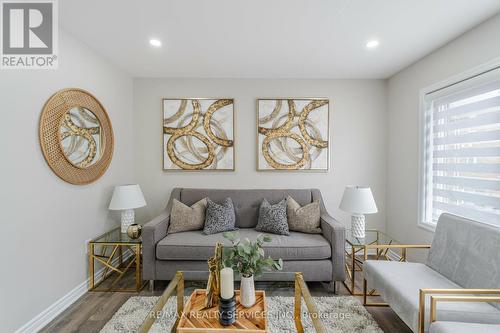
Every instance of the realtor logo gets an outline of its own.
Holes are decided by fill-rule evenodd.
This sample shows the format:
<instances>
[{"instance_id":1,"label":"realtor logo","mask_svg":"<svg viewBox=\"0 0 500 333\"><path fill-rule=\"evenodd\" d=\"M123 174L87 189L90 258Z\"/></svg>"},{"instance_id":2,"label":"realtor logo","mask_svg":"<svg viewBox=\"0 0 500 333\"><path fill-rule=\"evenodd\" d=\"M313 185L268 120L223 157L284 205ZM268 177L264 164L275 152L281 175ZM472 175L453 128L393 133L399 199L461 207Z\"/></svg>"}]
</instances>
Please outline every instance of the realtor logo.
<instances>
[{"instance_id":1,"label":"realtor logo","mask_svg":"<svg viewBox=\"0 0 500 333\"><path fill-rule=\"evenodd\" d=\"M56 69L58 64L57 49L58 44L57 5L56 0L0 0L0 16L2 21L0 39L1 37L1 63L0 68L5 69Z\"/></svg>"}]
</instances>

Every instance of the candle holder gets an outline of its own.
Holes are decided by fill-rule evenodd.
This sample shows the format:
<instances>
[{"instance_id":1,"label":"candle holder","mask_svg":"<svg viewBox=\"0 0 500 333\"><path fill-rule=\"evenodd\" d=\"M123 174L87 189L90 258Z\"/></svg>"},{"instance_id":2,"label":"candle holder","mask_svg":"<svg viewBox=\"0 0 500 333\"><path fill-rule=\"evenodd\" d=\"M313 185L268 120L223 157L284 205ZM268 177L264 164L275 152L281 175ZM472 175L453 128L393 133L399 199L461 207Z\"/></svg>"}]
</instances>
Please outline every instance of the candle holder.
<instances>
[{"instance_id":1,"label":"candle holder","mask_svg":"<svg viewBox=\"0 0 500 333\"><path fill-rule=\"evenodd\" d=\"M220 296L219 303L219 320L220 324L224 326L228 326L232 324L236 321L236 299L234 295L233 296L233 297L229 299L225 299L221 297Z\"/></svg>"}]
</instances>

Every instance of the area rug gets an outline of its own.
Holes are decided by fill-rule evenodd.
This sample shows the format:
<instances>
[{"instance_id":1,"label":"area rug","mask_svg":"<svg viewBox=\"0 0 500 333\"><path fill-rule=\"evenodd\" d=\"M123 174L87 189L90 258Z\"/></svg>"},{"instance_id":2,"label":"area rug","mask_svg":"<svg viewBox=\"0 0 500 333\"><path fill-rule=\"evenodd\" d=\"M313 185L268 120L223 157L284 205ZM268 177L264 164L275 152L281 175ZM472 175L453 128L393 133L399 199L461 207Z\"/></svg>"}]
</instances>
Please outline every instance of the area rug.
<instances>
[{"instance_id":1,"label":"area rug","mask_svg":"<svg viewBox=\"0 0 500 333\"><path fill-rule=\"evenodd\" d=\"M324 325L328 332L335 333L383 333L372 317L355 297L347 296L339 296L335 297L313 297L321 316ZM144 319L155 304L158 297L135 296L126 301L100 332L105 333L129 333L136 332ZM271 333L296 332L293 317L293 297L273 296L266 298L268 309L268 323ZM172 296L164 307L163 313L156 321L150 331L151 333L168 332L175 320L176 298ZM315 332L303 302L302 307L302 320L305 332Z\"/></svg>"}]
</instances>

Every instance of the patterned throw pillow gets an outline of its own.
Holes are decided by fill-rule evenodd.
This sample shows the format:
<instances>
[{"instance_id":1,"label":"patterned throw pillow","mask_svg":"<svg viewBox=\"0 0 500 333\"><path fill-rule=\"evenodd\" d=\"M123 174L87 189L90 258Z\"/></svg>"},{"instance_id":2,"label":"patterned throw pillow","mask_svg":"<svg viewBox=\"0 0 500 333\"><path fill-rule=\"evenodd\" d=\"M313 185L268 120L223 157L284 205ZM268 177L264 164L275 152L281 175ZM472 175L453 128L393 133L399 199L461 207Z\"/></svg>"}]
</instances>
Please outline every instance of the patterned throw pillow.
<instances>
[{"instance_id":1,"label":"patterned throw pillow","mask_svg":"<svg viewBox=\"0 0 500 333\"><path fill-rule=\"evenodd\" d=\"M179 201L175 199L173 201L170 217L170 221L167 234L196 230L200 230L203 228L205 219L205 212L207 204L207 199L205 198L195 203L190 207Z\"/></svg>"},{"instance_id":2,"label":"patterned throw pillow","mask_svg":"<svg viewBox=\"0 0 500 333\"><path fill-rule=\"evenodd\" d=\"M297 231L305 233L322 233L320 226L320 205L319 201L315 201L311 203L301 207L294 199L289 196L287 198L287 206L288 226L290 230Z\"/></svg>"},{"instance_id":3,"label":"patterned throw pillow","mask_svg":"<svg viewBox=\"0 0 500 333\"><path fill-rule=\"evenodd\" d=\"M205 219L205 223L203 233L208 235L222 232L236 230L235 225L235 213L233 203L231 198L227 198L220 204L215 203L208 198L207 199L207 206Z\"/></svg>"},{"instance_id":4,"label":"patterned throw pillow","mask_svg":"<svg viewBox=\"0 0 500 333\"><path fill-rule=\"evenodd\" d=\"M271 205L265 198L260 205L258 221L256 228L257 231L267 232L280 235L289 235L289 229L287 221L286 203L286 199L284 199L275 205Z\"/></svg>"}]
</instances>

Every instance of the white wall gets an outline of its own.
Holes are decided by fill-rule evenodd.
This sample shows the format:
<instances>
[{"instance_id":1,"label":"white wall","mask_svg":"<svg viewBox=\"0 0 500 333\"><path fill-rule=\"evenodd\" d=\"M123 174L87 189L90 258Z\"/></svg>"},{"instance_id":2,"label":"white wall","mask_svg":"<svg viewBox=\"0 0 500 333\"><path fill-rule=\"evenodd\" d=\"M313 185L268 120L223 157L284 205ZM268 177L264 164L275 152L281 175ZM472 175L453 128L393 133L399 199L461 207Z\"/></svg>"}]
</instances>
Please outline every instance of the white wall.
<instances>
[{"instance_id":1,"label":"white wall","mask_svg":"<svg viewBox=\"0 0 500 333\"><path fill-rule=\"evenodd\" d=\"M402 242L409 243L426 243L432 240L433 233L417 226L418 212L418 150L419 130L418 126L419 116L419 92L422 88L441 81L482 64L500 56L500 14L489 20L446 45L390 78L388 82L388 155L387 202L387 232Z\"/></svg>"},{"instance_id":2,"label":"white wall","mask_svg":"<svg viewBox=\"0 0 500 333\"><path fill-rule=\"evenodd\" d=\"M345 184L366 184L372 187L380 212L367 218L369 227L385 228L386 124L385 82L381 80L280 80L258 79L134 79L134 115L136 160L135 164L137 179L145 193L148 206L140 216L144 220L157 214L163 209L172 187L241 188L305 188L316 187L322 190L328 210L341 221L349 221L349 216L337 209ZM256 172L256 99L260 97L293 97L326 97L330 99L331 167L329 173L281 172ZM235 99L235 126L236 172L162 172L162 126L161 97L230 97Z\"/></svg>"},{"instance_id":3,"label":"white wall","mask_svg":"<svg viewBox=\"0 0 500 333\"><path fill-rule=\"evenodd\" d=\"M0 261L0 332L13 332L44 310L87 278L87 262L84 245L85 241L111 228L113 223L106 210L114 184L133 181L132 102L132 81L84 45L62 31L60 37L60 66L58 70L20 70L0 71L1 157ZM51 95L61 88L78 87L90 91L99 99L108 112L114 129L115 145L114 157L106 174L95 183L83 186L71 185L59 179L46 164L39 145L38 134L39 117L44 104Z\"/></svg>"}]
</instances>

